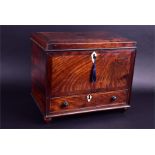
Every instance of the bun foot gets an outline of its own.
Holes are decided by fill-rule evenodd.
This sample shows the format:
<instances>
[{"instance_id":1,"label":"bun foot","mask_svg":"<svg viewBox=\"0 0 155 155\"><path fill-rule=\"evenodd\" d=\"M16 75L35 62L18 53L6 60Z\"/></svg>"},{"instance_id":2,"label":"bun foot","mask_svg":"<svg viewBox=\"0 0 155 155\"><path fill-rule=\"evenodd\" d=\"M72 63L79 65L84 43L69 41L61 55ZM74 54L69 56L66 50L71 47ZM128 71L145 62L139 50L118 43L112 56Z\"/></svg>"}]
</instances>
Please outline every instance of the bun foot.
<instances>
[{"instance_id":1,"label":"bun foot","mask_svg":"<svg viewBox=\"0 0 155 155\"><path fill-rule=\"evenodd\" d=\"M52 119L51 117L44 117L44 121L45 123L49 123Z\"/></svg>"}]
</instances>

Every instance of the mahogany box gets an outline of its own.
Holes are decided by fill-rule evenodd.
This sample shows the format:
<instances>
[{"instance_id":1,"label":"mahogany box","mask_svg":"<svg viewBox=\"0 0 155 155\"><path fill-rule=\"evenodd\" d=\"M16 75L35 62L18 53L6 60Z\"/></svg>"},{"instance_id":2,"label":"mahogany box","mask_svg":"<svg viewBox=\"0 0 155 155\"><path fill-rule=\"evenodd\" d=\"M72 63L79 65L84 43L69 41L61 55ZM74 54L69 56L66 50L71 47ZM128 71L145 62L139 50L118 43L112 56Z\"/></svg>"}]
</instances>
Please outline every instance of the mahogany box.
<instances>
[{"instance_id":1,"label":"mahogany box","mask_svg":"<svg viewBox=\"0 0 155 155\"><path fill-rule=\"evenodd\" d=\"M54 117L73 114L114 109L120 109L118 108L127 109L130 105L130 100L135 59L136 51L136 42L109 32L39 32L37 33L33 33L31 38L32 42L32 95L43 116L44 120L48 122Z\"/></svg>"}]
</instances>

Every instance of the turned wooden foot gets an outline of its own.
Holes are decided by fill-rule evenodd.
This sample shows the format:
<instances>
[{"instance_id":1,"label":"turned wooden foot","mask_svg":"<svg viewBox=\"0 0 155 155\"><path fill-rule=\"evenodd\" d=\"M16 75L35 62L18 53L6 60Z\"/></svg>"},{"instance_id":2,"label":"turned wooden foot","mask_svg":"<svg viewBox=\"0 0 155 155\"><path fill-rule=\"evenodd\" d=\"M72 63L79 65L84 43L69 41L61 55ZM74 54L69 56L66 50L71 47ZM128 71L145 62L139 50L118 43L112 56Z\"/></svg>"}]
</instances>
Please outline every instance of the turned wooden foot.
<instances>
[{"instance_id":1,"label":"turned wooden foot","mask_svg":"<svg viewBox=\"0 0 155 155\"><path fill-rule=\"evenodd\" d=\"M52 119L51 117L44 117L44 121L45 123L49 123Z\"/></svg>"}]
</instances>

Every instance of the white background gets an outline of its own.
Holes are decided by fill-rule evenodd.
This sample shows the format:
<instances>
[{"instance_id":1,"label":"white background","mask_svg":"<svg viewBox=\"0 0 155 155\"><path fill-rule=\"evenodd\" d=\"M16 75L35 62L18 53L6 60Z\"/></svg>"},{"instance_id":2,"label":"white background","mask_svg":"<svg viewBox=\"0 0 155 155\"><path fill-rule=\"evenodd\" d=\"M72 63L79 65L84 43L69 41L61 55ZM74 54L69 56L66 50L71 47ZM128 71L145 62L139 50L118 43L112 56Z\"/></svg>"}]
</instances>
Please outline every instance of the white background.
<instances>
[{"instance_id":1,"label":"white background","mask_svg":"<svg viewBox=\"0 0 155 155\"><path fill-rule=\"evenodd\" d=\"M51 25L55 24L66 25L73 24L97 25L101 24L106 25L110 24L117 25L124 24L133 25L142 24L146 25L151 24L155 24L155 15L154 0L106 0L108 1L102 0L0 0L0 24L25 24L27 25L32 24Z\"/></svg>"},{"instance_id":2,"label":"white background","mask_svg":"<svg viewBox=\"0 0 155 155\"><path fill-rule=\"evenodd\" d=\"M124 0L84 0L44 0L0 0L0 24L3 25L52 25L155 25L155 5L153 0L132 0L128 1ZM150 155L155 154L155 130L104 130L67 130L6 130L2 130L0 130L0 154L4 155L7 154L26 155L31 154L37 155L50 154L55 155L59 154L64 155L100 155L106 154L125 155L146 154Z\"/></svg>"}]
</instances>

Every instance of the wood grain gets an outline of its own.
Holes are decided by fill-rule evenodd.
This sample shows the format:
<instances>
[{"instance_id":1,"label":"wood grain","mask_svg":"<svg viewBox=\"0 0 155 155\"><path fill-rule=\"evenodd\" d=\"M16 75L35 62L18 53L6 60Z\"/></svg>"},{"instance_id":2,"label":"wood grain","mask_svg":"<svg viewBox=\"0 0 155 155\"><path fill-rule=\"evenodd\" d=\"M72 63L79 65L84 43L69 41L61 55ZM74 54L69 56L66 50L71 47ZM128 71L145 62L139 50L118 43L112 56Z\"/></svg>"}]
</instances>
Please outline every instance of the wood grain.
<instances>
[{"instance_id":1,"label":"wood grain","mask_svg":"<svg viewBox=\"0 0 155 155\"><path fill-rule=\"evenodd\" d=\"M73 33L69 32L41 32L33 34L31 39L33 40L32 47L32 55L31 59L32 65L31 75L32 79L32 95L43 116L44 120L48 123L52 117L81 113L95 111L130 107L129 103L130 103L132 84L136 51L136 42L119 36L117 35L105 32L85 32L87 33L77 32ZM94 50L97 54L96 61L96 82L91 82L91 76L92 64L91 55ZM89 103L87 100L87 94L91 94L93 98ZM116 96L116 101L112 100L112 96ZM63 105L66 100L69 105L65 106Z\"/></svg>"},{"instance_id":2,"label":"wood grain","mask_svg":"<svg viewBox=\"0 0 155 155\"><path fill-rule=\"evenodd\" d=\"M32 46L32 53L31 60L32 64L31 65L31 71L32 87L32 95L34 99L35 100L37 105L42 113L45 114L46 106L46 76L45 72L46 73L45 67L46 61L44 52L42 52L42 51L37 45L33 43Z\"/></svg>"},{"instance_id":3,"label":"wood grain","mask_svg":"<svg viewBox=\"0 0 155 155\"><path fill-rule=\"evenodd\" d=\"M32 36L32 40L36 42L46 51L52 51L56 50L59 52L60 49L65 50L74 49L78 49L97 48L123 48L127 47L131 48L135 48L136 44L136 42L120 36L119 35L108 32L39 32L37 33L33 33Z\"/></svg>"},{"instance_id":4,"label":"wood grain","mask_svg":"<svg viewBox=\"0 0 155 155\"><path fill-rule=\"evenodd\" d=\"M113 91L115 92L101 93L94 93L90 94L92 97L91 101L89 103L87 100L87 95L89 94L84 95L67 96L65 97L52 98L50 102L50 112L52 113L65 111L68 112L74 110L90 107L106 106L104 107L115 105L124 105L128 103L126 103L127 95L128 91ZM68 106L65 106L63 105L65 101L68 102ZM113 101L112 98L112 96L116 96L116 100Z\"/></svg>"},{"instance_id":5,"label":"wood grain","mask_svg":"<svg viewBox=\"0 0 155 155\"><path fill-rule=\"evenodd\" d=\"M79 94L86 93L105 91L110 91L115 90L124 89L128 88L128 81L131 57L131 51L127 51L121 52L118 51L106 53L100 51L100 52L96 51L97 55L96 62L96 73L97 79L95 83L92 83L90 80L91 71L92 67L91 53L87 53L85 50L85 54L80 55L80 54L76 55L72 54L68 55L64 54L65 55L54 55L50 54L48 58L48 66L49 66L48 70L50 74L48 74L50 89L51 87L50 92L51 97L55 97L62 96Z\"/></svg>"}]
</instances>

